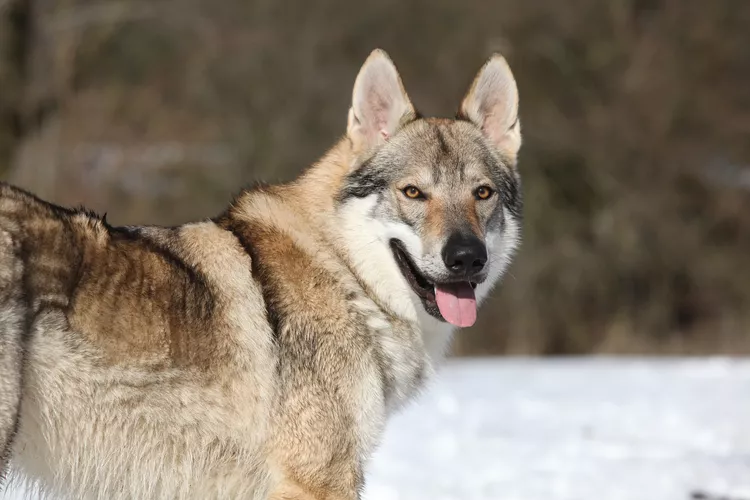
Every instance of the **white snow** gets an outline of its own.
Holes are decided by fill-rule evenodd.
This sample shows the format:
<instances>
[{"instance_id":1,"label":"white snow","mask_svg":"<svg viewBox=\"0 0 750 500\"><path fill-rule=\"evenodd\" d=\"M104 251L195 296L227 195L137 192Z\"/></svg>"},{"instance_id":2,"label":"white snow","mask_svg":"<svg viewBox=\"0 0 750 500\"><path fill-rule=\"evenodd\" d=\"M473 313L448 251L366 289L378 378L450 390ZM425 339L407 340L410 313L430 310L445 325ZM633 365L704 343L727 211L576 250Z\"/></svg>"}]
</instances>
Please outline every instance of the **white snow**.
<instances>
[{"instance_id":1,"label":"white snow","mask_svg":"<svg viewBox=\"0 0 750 500\"><path fill-rule=\"evenodd\" d=\"M705 492L711 498L750 499L750 360L708 359L506 359L450 361L428 393L390 423L384 443L370 465L365 500L488 500L688 500L695 491Z\"/></svg>"},{"instance_id":2,"label":"white snow","mask_svg":"<svg viewBox=\"0 0 750 500\"><path fill-rule=\"evenodd\" d=\"M703 491L712 498L750 500L750 360L698 358L688 359L634 359L612 358L539 359L497 358L449 361L417 403L411 405L390 422L384 442L369 465L364 500L689 500L695 490Z\"/></svg>"}]
</instances>

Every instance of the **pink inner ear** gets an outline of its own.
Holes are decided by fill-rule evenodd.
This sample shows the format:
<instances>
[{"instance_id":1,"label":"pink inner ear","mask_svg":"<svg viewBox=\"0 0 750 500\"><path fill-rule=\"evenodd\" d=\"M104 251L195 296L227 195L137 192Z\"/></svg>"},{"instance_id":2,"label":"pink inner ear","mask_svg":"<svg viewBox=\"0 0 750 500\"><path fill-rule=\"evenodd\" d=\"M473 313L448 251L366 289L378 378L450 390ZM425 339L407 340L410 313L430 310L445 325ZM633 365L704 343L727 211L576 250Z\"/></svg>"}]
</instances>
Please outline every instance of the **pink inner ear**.
<instances>
[{"instance_id":1,"label":"pink inner ear","mask_svg":"<svg viewBox=\"0 0 750 500\"><path fill-rule=\"evenodd\" d=\"M392 104L387 97L380 94L376 91L374 87L368 89L367 99L364 102L363 112L365 115L362 123L365 127L365 131L366 135L373 137L380 135L383 140L387 140L389 136L387 129L388 123L388 116Z\"/></svg>"},{"instance_id":2,"label":"pink inner ear","mask_svg":"<svg viewBox=\"0 0 750 500\"><path fill-rule=\"evenodd\" d=\"M501 102L495 99L491 99L481 110L483 117L482 129L485 134L492 142L499 143L505 136L510 128L506 128L505 123L507 119L505 115L507 111Z\"/></svg>"},{"instance_id":3,"label":"pink inner ear","mask_svg":"<svg viewBox=\"0 0 750 500\"><path fill-rule=\"evenodd\" d=\"M488 115L485 119L482 129L485 134L492 142L496 143L500 141L503 137L506 131L500 129L500 128L494 121L493 123L492 115Z\"/></svg>"}]
</instances>

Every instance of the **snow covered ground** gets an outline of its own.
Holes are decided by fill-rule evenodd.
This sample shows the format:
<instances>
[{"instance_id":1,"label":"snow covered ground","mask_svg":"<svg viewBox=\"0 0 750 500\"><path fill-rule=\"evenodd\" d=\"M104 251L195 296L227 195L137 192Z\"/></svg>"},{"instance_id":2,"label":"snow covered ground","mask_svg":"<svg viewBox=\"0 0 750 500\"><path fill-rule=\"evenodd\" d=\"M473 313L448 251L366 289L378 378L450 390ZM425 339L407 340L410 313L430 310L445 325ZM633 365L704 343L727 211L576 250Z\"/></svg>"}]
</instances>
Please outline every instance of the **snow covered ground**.
<instances>
[{"instance_id":1,"label":"snow covered ground","mask_svg":"<svg viewBox=\"0 0 750 500\"><path fill-rule=\"evenodd\" d=\"M506 358L450 361L417 404L409 406L389 424L384 443L369 466L365 500L687 500L698 491L710 500L750 500L750 360L706 359L619 359L599 358L550 360Z\"/></svg>"},{"instance_id":2,"label":"snow covered ground","mask_svg":"<svg viewBox=\"0 0 750 500\"><path fill-rule=\"evenodd\" d=\"M656 360L591 358L558 360L495 359L450 362L422 400L392 421L383 444L370 467L365 500L485 500L687 500L698 491L713 499L750 499L750 360L734 361L723 359Z\"/></svg>"}]
</instances>

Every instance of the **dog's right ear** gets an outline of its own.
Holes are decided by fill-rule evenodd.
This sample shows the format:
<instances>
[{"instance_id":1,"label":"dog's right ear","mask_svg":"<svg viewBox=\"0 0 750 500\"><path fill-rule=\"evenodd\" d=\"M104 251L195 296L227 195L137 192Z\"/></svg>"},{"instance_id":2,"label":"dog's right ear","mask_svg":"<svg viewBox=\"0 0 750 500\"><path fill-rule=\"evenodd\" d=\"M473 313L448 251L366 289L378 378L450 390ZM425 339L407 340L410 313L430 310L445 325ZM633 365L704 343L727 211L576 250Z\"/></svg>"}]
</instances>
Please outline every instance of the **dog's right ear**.
<instances>
[{"instance_id":1,"label":"dog's right ear","mask_svg":"<svg viewBox=\"0 0 750 500\"><path fill-rule=\"evenodd\" d=\"M352 142L355 154L359 154L384 143L393 135L404 122L413 119L415 112L402 84L401 79L395 66L385 51L377 49L372 52L363 65L355 81L348 118L347 134Z\"/></svg>"},{"instance_id":2,"label":"dog's right ear","mask_svg":"<svg viewBox=\"0 0 750 500\"><path fill-rule=\"evenodd\" d=\"M520 122L518 116L519 97L516 82L507 61L499 54L495 54L484 64L463 100L459 112L459 117L470 120L478 126L492 145L499 150L510 156L515 158L521 146L521 137Z\"/></svg>"}]
</instances>

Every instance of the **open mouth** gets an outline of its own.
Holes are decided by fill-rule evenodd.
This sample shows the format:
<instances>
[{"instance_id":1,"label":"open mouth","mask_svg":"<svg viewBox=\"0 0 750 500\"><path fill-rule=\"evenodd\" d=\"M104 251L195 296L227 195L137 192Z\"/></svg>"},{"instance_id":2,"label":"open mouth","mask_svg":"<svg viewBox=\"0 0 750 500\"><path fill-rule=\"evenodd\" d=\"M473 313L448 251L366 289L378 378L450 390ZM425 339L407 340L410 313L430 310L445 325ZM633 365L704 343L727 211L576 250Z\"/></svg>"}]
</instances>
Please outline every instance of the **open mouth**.
<instances>
[{"instance_id":1,"label":"open mouth","mask_svg":"<svg viewBox=\"0 0 750 500\"><path fill-rule=\"evenodd\" d=\"M432 282L420 272L399 240L393 239L390 243L396 261L403 275L416 295L420 298L426 311L434 317L460 327L472 326L476 319L476 301L474 291L478 283L470 281L459 281L438 283Z\"/></svg>"}]
</instances>

